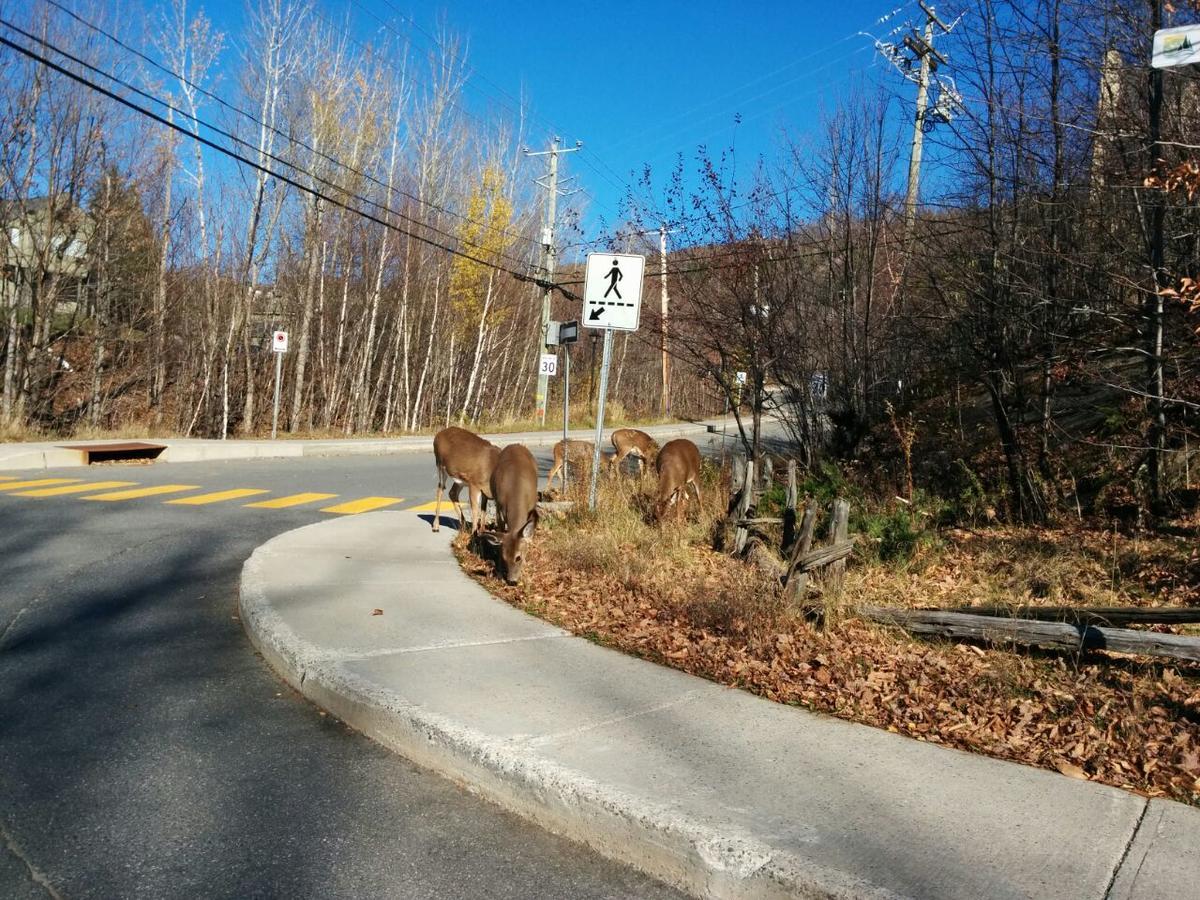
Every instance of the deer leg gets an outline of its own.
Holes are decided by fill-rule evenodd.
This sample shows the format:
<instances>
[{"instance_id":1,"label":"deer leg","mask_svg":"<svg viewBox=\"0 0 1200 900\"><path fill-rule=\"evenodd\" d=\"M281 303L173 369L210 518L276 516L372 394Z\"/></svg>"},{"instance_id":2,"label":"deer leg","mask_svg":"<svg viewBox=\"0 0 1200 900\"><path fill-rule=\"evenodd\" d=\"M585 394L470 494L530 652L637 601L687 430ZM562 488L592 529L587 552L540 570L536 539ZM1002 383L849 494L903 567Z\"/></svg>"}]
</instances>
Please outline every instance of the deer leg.
<instances>
[{"instance_id":1,"label":"deer leg","mask_svg":"<svg viewBox=\"0 0 1200 900\"><path fill-rule=\"evenodd\" d=\"M469 495L472 517L472 533L479 533L483 526L481 510L481 491L469 486Z\"/></svg>"},{"instance_id":2,"label":"deer leg","mask_svg":"<svg viewBox=\"0 0 1200 900\"><path fill-rule=\"evenodd\" d=\"M464 514L460 498L460 494L462 486L461 482L455 481L451 487L449 493L449 497L457 512L459 520L459 529L461 533L465 528L465 521Z\"/></svg>"},{"instance_id":3,"label":"deer leg","mask_svg":"<svg viewBox=\"0 0 1200 900\"><path fill-rule=\"evenodd\" d=\"M445 481L445 473L439 465L438 470L438 478L436 492L435 506L432 531L436 533L440 531L440 510Z\"/></svg>"},{"instance_id":4,"label":"deer leg","mask_svg":"<svg viewBox=\"0 0 1200 900\"><path fill-rule=\"evenodd\" d=\"M554 478L556 474L559 474L562 467L562 460L556 460L549 474L547 482L547 490L551 489Z\"/></svg>"}]
</instances>

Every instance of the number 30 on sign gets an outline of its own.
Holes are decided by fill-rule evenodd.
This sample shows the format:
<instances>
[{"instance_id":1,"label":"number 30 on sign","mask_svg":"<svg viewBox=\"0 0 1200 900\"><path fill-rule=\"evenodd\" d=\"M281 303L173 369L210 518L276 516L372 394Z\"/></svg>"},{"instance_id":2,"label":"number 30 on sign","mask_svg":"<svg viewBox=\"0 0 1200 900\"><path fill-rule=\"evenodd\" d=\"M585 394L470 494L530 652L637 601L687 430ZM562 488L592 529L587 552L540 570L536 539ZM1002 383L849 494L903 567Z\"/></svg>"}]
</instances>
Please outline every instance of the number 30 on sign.
<instances>
[{"instance_id":1,"label":"number 30 on sign","mask_svg":"<svg viewBox=\"0 0 1200 900\"><path fill-rule=\"evenodd\" d=\"M557 372L557 356L554 354L541 354L540 361L539 374L550 376L556 376Z\"/></svg>"}]
</instances>

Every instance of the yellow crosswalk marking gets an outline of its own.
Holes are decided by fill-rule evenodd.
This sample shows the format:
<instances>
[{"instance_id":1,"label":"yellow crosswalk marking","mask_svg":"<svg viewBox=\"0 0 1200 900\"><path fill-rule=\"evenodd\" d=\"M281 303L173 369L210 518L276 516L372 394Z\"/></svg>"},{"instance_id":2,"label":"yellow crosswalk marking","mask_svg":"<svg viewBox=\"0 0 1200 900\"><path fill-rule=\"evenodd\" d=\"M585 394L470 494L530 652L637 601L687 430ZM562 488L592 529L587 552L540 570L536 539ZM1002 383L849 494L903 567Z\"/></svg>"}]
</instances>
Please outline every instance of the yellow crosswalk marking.
<instances>
[{"instance_id":1,"label":"yellow crosswalk marking","mask_svg":"<svg viewBox=\"0 0 1200 900\"><path fill-rule=\"evenodd\" d=\"M41 479L11 482L0 485L0 490L5 491L39 487L51 485L73 483L79 483L83 479L49 478Z\"/></svg>"},{"instance_id":2,"label":"yellow crosswalk marking","mask_svg":"<svg viewBox=\"0 0 1200 900\"><path fill-rule=\"evenodd\" d=\"M323 508L321 512L340 514L355 514L383 508L403 502L404 498L386 497L366 497L361 499Z\"/></svg>"},{"instance_id":3,"label":"yellow crosswalk marking","mask_svg":"<svg viewBox=\"0 0 1200 900\"><path fill-rule=\"evenodd\" d=\"M14 496L39 497L49 497L103 490L136 485L138 483L125 481L102 481L100 482L78 484L21 491L17 492Z\"/></svg>"},{"instance_id":4,"label":"yellow crosswalk marking","mask_svg":"<svg viewBox=\"0 0 1200 900\"><path fill-rule=\"evenodd\" d=\"M324 493L300 493L274 499L245 504L247 508L278 509L292 507L316 501L336 498L338 494Z\"/></svg>"},{"instance_id":5,"label":"yellow crosswalk marking","mask_svg":"<svg viewBox=\"0 0 1200 900\"><path fill-rule=\"evenodd\" d=\"M88 496L81 499L93 501L119 501L199 489L197 485L188 485L168 484L150 487L127 490Z\"/></svg>"},{"instance_id":6,"label":"yellow crosswalk marking","mask_svg":"<svg viewBox=\"0 0 1200 900\"><path fill-rule=\"evenodd\" d=\"M233 489L166 501L167 504L190 505L204 505L268 493L267 489Z\"/></svg>"},{"instance_id":7,"label":"yellow crosswalk marking","mask_svg":"<svg viewBox=\"0 0 1200 900\"><path fill-rule=\"evenodd\" d=\"M429 502L408 508L404 511L411 512L434 512L436 504L434 500ZM453 504L451 504L447 496L443 496L442 505L443 510L448 508L453 512Z\"/></svg>"},{"instance_id":8,"label":"yellow crosswalk marking","mask_svg":"<svg viewBox=\"0 0 1200 900\"><path fill-rule=\"evenodd\" d=\"M5 481L16 480L17 476L0 475L0 481Z\"/></svg>"}]
</instances>

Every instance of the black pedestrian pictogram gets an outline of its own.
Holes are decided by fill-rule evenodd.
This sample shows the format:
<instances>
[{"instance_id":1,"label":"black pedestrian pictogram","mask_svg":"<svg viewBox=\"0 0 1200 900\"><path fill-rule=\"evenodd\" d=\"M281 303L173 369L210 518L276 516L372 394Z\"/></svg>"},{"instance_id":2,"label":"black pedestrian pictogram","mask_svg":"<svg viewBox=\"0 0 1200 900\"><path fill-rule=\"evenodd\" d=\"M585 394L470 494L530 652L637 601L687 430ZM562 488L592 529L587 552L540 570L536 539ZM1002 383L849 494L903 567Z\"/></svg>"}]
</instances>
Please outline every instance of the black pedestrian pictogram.
<instances>
[{"instance_id":1,"label":"black pedestrian pictogram","mask_svg":"<svg viewBox=\"0 0 1200 900\"><path fill-rule=\"evenodd\" d=\"M614 259L612 269L604 276L610 280L610 285L604 294L602 299L608 297L609 293L615 293L618 300L623 299L621 294L617 286L618 281L623 280L623 274L620 270L618 261Z\"/></svg>"}]
</instances>

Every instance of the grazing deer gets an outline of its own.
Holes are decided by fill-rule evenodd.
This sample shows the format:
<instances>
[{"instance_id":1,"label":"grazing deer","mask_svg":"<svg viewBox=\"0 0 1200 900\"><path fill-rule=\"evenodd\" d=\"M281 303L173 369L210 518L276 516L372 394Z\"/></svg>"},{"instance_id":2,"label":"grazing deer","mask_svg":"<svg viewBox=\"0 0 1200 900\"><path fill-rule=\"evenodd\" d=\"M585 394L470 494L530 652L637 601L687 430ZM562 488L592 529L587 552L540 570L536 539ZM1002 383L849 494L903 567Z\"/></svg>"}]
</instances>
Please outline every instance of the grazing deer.
<instances>
[{"instance_id":1,"label":"grazing deer","mask_svg":"<svg viewBox=\"0 0 1200 900\"><path fill-rule=\"evenodd\" d=\"M624 428L615 430L610 436L616 453L609 459L609 469L618 471L622 460L627 456L633 456L637 459L639 479L643 476L645 464L654 462L659 451L658 443L645 432L635 429Z\"/></svg>"},{"instance_id":2,"label":"grazing deer","mask_svg":"<svg viewBox=\"0 0 1200 900\"><path fill-rule=\"evenodd\" d=\"M460 530L465 527L464 515L459 495L462 486L467 485L472 517L472 531L477 532L482 529L487 498L491 496L490 478L501 451L494 445L475 434L460 427L452 426L438 432L433 442L438 481L432 531L440 531L440 509L447 476L453 481L449 494L450 501L458 511Z\"/></svg>"},{"instance_id":3,"label":"grazing deer","mask_svg":"<svg viewBox=\"0 0 1200 900\"><path fill-rule=\"evenodd\" d=\"M695 492L698 504L701 498L698 483L701 462L698 447L689 440L680 438L670 441L661 448L656 459L656 468L659 480L657 501L655 507L656 518L661 521L668 508L678 502L677 515L681 521L683 514L683 506L687 499L687 486L691 486Z\"/></svg>"},{"instance_id":4,"label":"grazing deer","mask_svg":"<svg viewBox=\"0 0 1200 900\"><path fill-rule=\"evenodd\" d=\"M519 443L505 447L500 453L490 477L490 490L497 507L497 525L502 535L491 532L483 532L479 538L499 550L506 582L512 586L520 580L525 555L524 544L534 534L539 518L536 508L538 497L538 478L536 462L528 449Z\"/></svg>"},{"instance_id":5,"label":"grazing deer","mask_svg":"<svg viewBox=\"0 0 1200 900\"><path fill-rule=\"evenodd\" d=\"M571 463L585 469L591 465L593 459L595 446L593 442L580 440L568 439L557 442L553 449L553 466L548 477L547 489L549 489L556 474L560 476L560 486L565 489L565 467Z\"/></svg>"}]
</instances>

